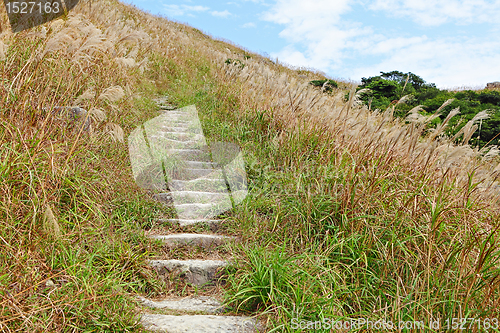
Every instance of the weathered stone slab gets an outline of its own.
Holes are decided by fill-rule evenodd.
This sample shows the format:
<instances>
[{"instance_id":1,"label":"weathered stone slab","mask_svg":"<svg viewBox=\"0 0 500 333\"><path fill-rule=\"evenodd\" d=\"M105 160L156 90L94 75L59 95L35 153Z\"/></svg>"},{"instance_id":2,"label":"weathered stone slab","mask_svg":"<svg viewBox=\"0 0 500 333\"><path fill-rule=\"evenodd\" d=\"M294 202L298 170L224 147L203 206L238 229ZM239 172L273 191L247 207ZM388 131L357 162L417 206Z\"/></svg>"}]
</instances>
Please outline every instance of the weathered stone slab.
<instances>
[{"instance_id":1,"label":"weathered stone slab","mask_svg":"<svg viewBox=\"0 0 500 333\"><path fill-rule=\"evenodd\" d=\"M161 132L163 137L178 140L180 141L185 140L191 140L198 141L204 143L202 140L204 139L203 135L199 133L189 131L188 129L179 127L166 127L168 128L164 128Z\"/></svg>"},{"instance_id":2,"label":"weathered stone slab","mask_svg":"<svg viewBox=\"0 0 500 333\"><path fill-rule=\"evenodd\" d=\"M203 296L193 297L189 297L178 299L167 299L159 301L153 301L140 296L138 298L142 304L151 308L160 309L164 309L180 311L191 312L199 312L207 314L219 313L223 311L223 307L220 302L215 299L211 297Z\"/></svg>"},{"instance_id":3,"label":"weathered stone slab","mask_svg":"<svg viewBox=\"0 0 500 333\"><path fill-rule=\"evenodd\" d=\"M153 140L161 140L162 143L164 148L171 149L199 149L203 147L204 146L200 143L196 141L192 140L179 140L173 139L166 137L161 133L151 135L150 139Z\"/></svg>"},{"instance_id":4,"label":"weathered stone slab","mask_svg":"<svg viewBox=\"0 0 500 333\"><path fill-rule=\"evenodd\" d=\"M174 206L176 211L179 218L184 219L208 219L212 217L220 214L231 209L232 209L232 204L228 195L225 198L216 202L203 204L201 203L177 204L174 201Z\"/></svg>"},{"instance_id":5,"label":"weathered stone slab","mask_svg":"<svg viewBox=\"0 0 500 333\"><path fill-rule=\"evenodd\" d=\"M494 81L496 82L487 83L487 84L486 88L489 89L500 88L500 82L498 81Z\"/></svg>"},{"instance_id":6,"label":"weathered stone slab","mask_svg":"<svg viewBox=\"0 0 500 333\"><path fill-rule=\"evenodd\" d=\"M200 246L207 249L213 247L220 246L225 242L234 239L233 237L223 236L218 235L196 234L173 234L169 235L149 235L148 237L152 239L161 240L165 244L172 247L177 246L187 245L194 246Z\"/></svg>"},{"instance_id":7,"label":"weathered stone slab","mask_svg":"<svg viewBox=\"0 0 500 333\"><path fill-rule=\"evenodd\" d=\"M190 168L195 169L213 169L217 168L217 164L210 162L191 161L184 161L185 165Z\"/></svg>"},{"instance_id":8,"label":"weathered stone slab","mask_svg":"<svg viewBox=\"0 0 500 333\"><path fill-rule=\"evenodd\" d=\"M196 169L185 167L179 166L167 171L167 175L169 179L174 180L193 180L206 178L211 179L219 179L225 183L221 170L201 169Z\"/></svg>"},{"instance_id":9,"label":"weathered stone slab","mask_svg":"<svg viewBox=\"0 0 500 333\"><path fill-rule=\"evenodd\" d=\"M170 124L171 125L166 125L161 127L160 130L156 131L159 133L185 133L188 127L177 126L173 126ZM200 135L201 137L201 134L197 134Z\"/></svg>"},{"instance_id":10,"label":"weathered stone slab","mask_svg":"<svg viewBox=\"0 0 500 333\"><path fill-rule=\"evenodd\" d=\"M175 110L178 108L174 105L164 104L163 105L159 105L159 107L160 109L166 111L171 110Z\"/></svg>"},{"instance_id":11,"label":"weathered stone slab","mask_svg":"<svg viewBox=\"0 0 500 333\"><path fill-rule=\"evenodd\" d=\"M171 192L174 199L176 203L180 204L185 203L198 203L202 204L207 203L215 203L219 201L227 198L227 193L214 192L192 191L177 191L175 192Z\"/></svg>"},{"instance_id":12,"label":"weathered stone slab","mask_svg":"<svg viewBox=\"0 0 500 333\"><path fill-rule=\"evenodd\" d=\"M150 266L157 270L160 275L164 275L172 273L181 275L185 277L189 283L196 285L201 285L215 281L218 271L228 265L228 261L216 260L177 260L173 259L171 260L150 260L149 262Z\"/></svg>"},{"instance_id":13,"label":"weathered stone slab","mask_svg":"<svg viewBox=\"0 0 500 333\"><path fill-rule=\"evenodd\" d=\"M193 204L198 203L202 204L216 202L223 200L227 197L227 194L219 192L212 192L190 191L174 191L176 192L159 193L153 195L155 199L162 202L171 203L175 203L176 205L189 203Z\"/></svg>"},{"instance_id":14,"label":"weathered stone slab","mask_svg":"<svg viewBox=\"0 0 500 333\"><path fill-rule=\"evenodd\" d=\"M202 178L191 180L172 180L168 182L170 190L175 191L191 191L214 192L222 192L227 193L228 191L227 186L224 180L225 179Z\"/></svg>"},{"instance_id":15,"label":"weathered stone slab","mask_svg":"<svg viewBox=\"0 0 500 333\"><path fill-rule=\"evenodd\" d=\"M157 332L180 333L239 333L245 333L256 332L257 322L255 319L246 317L232 316L198 315L189 315L179 316L155 314L143 314L140 323L147 329Z\"/></svg>"},{"instance_id":16,"label":"weathered stone slab","mask_svg":"<svg viewBox=\"0 0 500 333\"><path fill-rule=\"evenodd\" d=\"M200 225L205 224L209 226L210 227L216 227L220 224L220 220L199 219L159 219L159 223L160 222L175 224L180 225L178 226L183 227L190 226L200 224Z\"/></svg>"},{"instance_id":17,"label":"weathered stone slab","mask_svg":"<svg viewBox=\"0 0 500 333\"><path fill-rule=\"evenodd\" d=\"M184 160L199 161L209 162L210 160L210 154L208 151L204 151L200 149L169 149L168 151L171 156L171 158L176 158L176 157L180 158Z\"/></svg>"}]
</instances>

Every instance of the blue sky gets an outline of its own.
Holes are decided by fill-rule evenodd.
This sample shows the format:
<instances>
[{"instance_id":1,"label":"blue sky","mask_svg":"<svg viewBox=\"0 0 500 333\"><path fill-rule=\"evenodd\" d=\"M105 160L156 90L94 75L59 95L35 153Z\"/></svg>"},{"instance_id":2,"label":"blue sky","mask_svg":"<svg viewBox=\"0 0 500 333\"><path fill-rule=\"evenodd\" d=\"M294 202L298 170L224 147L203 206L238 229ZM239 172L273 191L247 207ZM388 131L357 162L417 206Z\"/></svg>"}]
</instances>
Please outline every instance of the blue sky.
<instances>
[{"instance_id":1,"label":"blue sky","mask_svg":"<svg viewBox=\"0 0 500 333\"><path fill-rule=\"evenodd\" d=\"M154 14L159 14L173 20L193 26L215 37L226 39L251 51L271 56L291 65L310 67L324 71L330 77L358 81L363 77L376 75L381 71L410 71L443 88L466 86L473 87L484 87L487 82L500 81L500 0L436 0L432 1L414 0L235 0L221 1L172 0L124 0Z\"/></svg>"}]
</instances>

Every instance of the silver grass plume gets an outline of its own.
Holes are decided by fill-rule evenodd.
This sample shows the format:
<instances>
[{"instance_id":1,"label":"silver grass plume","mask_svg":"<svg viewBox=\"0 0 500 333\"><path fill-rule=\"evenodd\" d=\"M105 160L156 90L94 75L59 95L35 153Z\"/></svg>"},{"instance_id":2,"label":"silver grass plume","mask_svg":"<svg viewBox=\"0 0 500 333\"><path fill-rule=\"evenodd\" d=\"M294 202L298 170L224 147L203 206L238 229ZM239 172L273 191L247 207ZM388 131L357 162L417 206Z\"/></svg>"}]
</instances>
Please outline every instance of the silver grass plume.
<instances>
[{"instance_id":1,"label":"silver grass plume","mask_svg":"<svg viewBox=\"0 0 500 333\"><path fill-rule=\"evenodd\" d=\"M500 151L500 150L497 145L495 145L491 147L487 153L483 156L483 160L485 161L489 161L493 159L495 157L499 155Z\"/></svg>"},{"instance_id":2,"label":"silver grass plume","mask_svg":"<svg viewBox=\"0 0 500 333\"><path fill-rule=\"evenodd\" d=\"M121 86L115 85L117 86L112 86L107 88L99 95L98 99L105 99L110 101L111 102L115 102L119 100L125 96L124 90Z\"/></svg>"},{"instance_id":3,"label":"silver grass plume","mask_svg":"<svg viewBox=\"0 0 500 333\"><path fill-rule=\"evenodd\" d=\"M56 219L50 206L51 205L47 205L46 209L43 215L43 229L46 234L54 238L60 238L62 234L60 228L59 224Z\"/></svg>"},{"instance_id":4,"label":"silver grass plume","mask_svg":"<svg viewBox=\"0 0 500 333\"><path fill-rule=\"evenodd\" d=\"M136 66L136 62L134 58L118 57L113 60L116 62L116 63L124 67L134 67Z\"/></svg>"},{"instance_id":5,"label":"silver grass plume","mask_svg":"<svg viewBox=\"0 0 500 333\"><path fill-rule=\"evenodd\" d=\"M92 108L89 110L89 114L90 116L96 123L105 121L106 119L106 114L102 109L98 108Z\"/></svg>"},{"instance_id":6,"label":"silver grass plume","mask_svg":"<svg viewBox=\"0 0 500 333\"><path fill-rule=\"evenodd\" d=\"M124 132L122 128L118 125L114 123L107 123L105 127L105 130L110 136L114 141L124 142Z\"/></svg>"},{"instance_id":7,"label":"silver grass plume","mask_svg":"<svg viewBox=\"0 0 500 333\"><path fill-rule=\"evenodd\" d=\"M397 101L396 105L402 104L406 104L407 101L410 100L413 95L412 94L408 94L402 97Z\"/></svg>"},{"instance_id":8,"label":"silver grass plume","mask_svg":"<svg viewBox=\"0 0 500 333\"><path fill-rule=\"evenodd\" d=\"M462 143L464 145L468 144L468 142L472 136L474 132L478 129L478 127L475 123L475 122L489 118L490 114L489 116L488 110L484 110L475 115L469 122L458 131L452 139L452 141L453 141L458 138L461 134L463 134L463 138Z\"/></svg>"},{"instance_id":9,"label":"silver grass plume","mask_svg":"<svg viewBox=\"0 0 500 333\"><path fill-rule=\"evenodd\" d=\"M451 111L450 112L442 123L437 126L434 130L430 137L430 140L433 140L443 132L447 125L450 119L456 115L460 113L459 106Z\"/></svg>"},{"instance_id":10,"label":"silver grass plume","mask_svg":"<svg viewBox=\"0 0 500 333\"><path fill-rule=\"evenodd\" d=\"M427 118L426 116L422 115L418 112L423 111L424 111L423 106L424 105L418 105L410 110L405 120L411 123L421 124L425 122Z\"/></svg>"},{"instance_id":11,"label":"silver grass plume","mask_svg":"<svg viewBox=\"0 0 500 333\"><path fill-rule=\"evenodd\" d=\"M434 114L428 117L427 118L425 122L426 123L428 123L440 116L442 110L447 106L451 104L454 100L455 99L449 99L443 103L435 112Z\"/></svg>"},{"instance_id":12,"label":"silver grass plume","mask_svg":"<svg viewBox=\"0 0 500 333\"><path fill-rule=\"evenodd\" d=\"M1 39L0 41L0 61L5 60L6 58L7 47Z\"/></svg>"},{"instance_id":13,"label":"silver grass plume","mask_svg":"<svg viewBox=\"0 0 500 333\"><path fill-rule=\"evenodd\" d=\"M93 87L90 87L82 94L76 99L75 104L80 104L82 101L94 98L95 97L95 93Z\"/></svg>"}]
</instances>

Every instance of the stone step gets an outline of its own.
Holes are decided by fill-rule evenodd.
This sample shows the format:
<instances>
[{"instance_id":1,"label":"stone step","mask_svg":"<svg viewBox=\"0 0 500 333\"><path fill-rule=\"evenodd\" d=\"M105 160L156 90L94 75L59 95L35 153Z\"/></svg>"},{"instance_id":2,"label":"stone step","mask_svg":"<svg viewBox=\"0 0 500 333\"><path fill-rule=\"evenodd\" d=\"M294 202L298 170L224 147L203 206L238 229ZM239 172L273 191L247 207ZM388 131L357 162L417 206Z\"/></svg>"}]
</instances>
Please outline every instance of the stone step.
<instances>
[{"instance_id":1,"label":"stone step","mask_svg":"<svg viewBox=\"0 0 500 333\"><path fill-rule=\"evenodd\" d=\"M185 129L191 128L199 130L202 129L197 126L194 126L198 123L189 120L183 119L178 119L175 117L170 117L165 120L168 121L168 126L178 127L182 127L187 128Z\"/></svg>"},{"instance_id":2,"label":"stone step","mask_svg":"<svg viewBox=\"0 0 500 333\"><path fill-rule=\"evenodd\" d=\"M169 110L169 112L164 113L168 115L169 116L174 115L178 116L177 115L181 116L186 114L182 112L180 112L177 110Z\"/></svg>"},{"instance_id":3,"label":"stone step","mask_svg":"<svg viewBox=\"0 0 500 333\"><path fill-rule=\"evenodd\" d=\"M200 149L169 149L169 154L171 154L171 157L176 157L180 158L184 160L198 161L209 162L211 158L210 154L208 151L204 151Z\"/></svg>"},{"instance_id":4,"label":"stone step","mask_svg":"<svg viewBox=\"0 0 500 333\"><path fill-rule=\"evenodd\" d=\"M189 161L184 161L185 166L194 169L215 169L219 166L215 163L209 162L190 161Z\"/></svg>"},{"instance_id":5,"label":"stone step","mask_svg":"<svg viewBox=\"0 0 500 333\"><path fill-rule=\"evenodd\" d=\"M153 301L143 297L139 296L138 298L141 303L146 306L151 308L158 309L164 309L180 311L187 312L196 312L206 314L222 313L224 309L220 302L213 298L205 296L191 297L182 298L178 299L174 299L170 298L159 301Z\"/></svg>"},{"instance_id":6,"label":"stone step","mask_svg":"<svg viewBox=\"0 0 500 333\"><path fill-rule=\"evenodd\" d=\"M179 316L156 314L143 314L140 321L144 328L157 332L180 333L234 333L238 332L245 333L257 332L259 328L258 323L256 319L247 317L231 316L201 315L187 315Z\"/></svg>"},{"instance_id":7,"label":"stone step","mask_svg":"<svg viewBox=\"0 0 500 333\"><path fill-rule=\"evenodd\" d=\"M217 260L179 260L173 259L171 260L150 260L148 261L151 267L155 269L160 275L164 275L175 274L180 275L185 278L190 283L194 285L203 285L208 283L215 282L218 272L229 264L227 261Z\"/></svg>"},{"instance_id":8,"label":"stone step","mask_svg":"<svg viewBox=\"0 0 500 333\"><path fill-rule=\"evenodd\" d=\"M216 202L209 203L205 204L198 203L176 204L174 201L174 206L177 214L179 218L184 219L208 219L221 214L231 209L232 209L232 203L228 194L226 197Z\"/></svg>"},{"instance_id":9,"label":"stone step","mask_svg":"<svg viewBox=\"0 0 500 333\"><path fill-rule=\"evenodd\" d=\"M187 167L183 167L179 166L180 167L173 168L173 170L169 170L167 175L169 179L178 180L190 180L201 179L219 179L222 181L224 177L221 169L195 169Z\"/></svg>"},{"instance_id":10,"label":"stone step","mask_svg":"<svg viewBox=\"0 0 500 333\"><path fill-rule=\"evenodd\" d=\"M166 96L162 96L152 99L152 100L158 104L167 103L168 103L168 99L169 99L168 95L164 95Z\"/></svg>"},{"instance_id":11,"label":"stone step","mask_svg":"<svg viewBox=\"0 0 500 333\"><path fill-rule=\"evenodd\" d=\"M175 110L178 108L174 105L170 105L164 104L163 105L159 105L159 108L164 111Z\"/></svg>"},{"instance_id":12,"label":"stone step","mask_svg":"<svg viewBox=\"0 0 500 333\"><path fill-rule=\"evenodd\" d=\"M171 192L154 194L154 198L159 201L169 203L179 204L194 203L211 203L219 201L224 199L227 195L226 193L216 192L187 191L175 191Z\"/></svg>"},{"instance_id":13,"label":"stone step","mask_svg":"<svg viewBox=\"0 0 500 333\"><path fill-rule=\"evenodd\" d=\"M187 133L185 132L172 132L168 131L170 132L157 132L148 136L149 140L153 139L160 140L162 141L160 142L175 143L181 144L188 145L186 144L200 145L200 141L196 140L180 140L173 138L169 137L168 133L169 134L176 133Z\"/></svg>"},{"instance_id":14,"label":"stone step","mask_svg":"<svg viewBox=\"0 0 500 333\"><path fill-rule=\"evenodd\" d=\"M190 131L188 132L196 131L201 134L202 130L201 125L198 120L189 120L182 118L182 119L175 117L170 117L166 114L163 114L148 121L143 125L147 135L159 132L163 132L170 128L174 128L179 127L183 131Z\"/></svg>"},{"instance_id":15,"label":"stone step","mask_svg":"<svg viewBox=\"0 0 500 333\"><path fill-rule=\"evenodd\" d=\"M220 223L220 220L200 219L159 219L158 221L161 223L167 223L171 224L178 225L181 227L193 226L198 224L201 225L205 224L209 226L210 227L218 227Z\"/></svg>"},{"instance_id":16,"label":"stone step","mask_svg":"<svg viewBox=\"0 0 500 333\"><path fill-rule=\"evenodd\" d=\"M199 150L206 146L205 145L204 142L201 142L193 140L178 140L165 137L162 133L158 133L150 136L149 141L154 144L154 147L161 147L162 151L167 151L170 149L197 149Z\"/></svg>"},{"instance_id":17,"label":"stone step","mask_svg":"<svg viewBox=\"0 0 500 333\"><path fill-rule=\"evenodd\" d=\"M193 119L193 115L175 111L172 112L168 112L167 114L164 114L165 118L166 119L174 121L180 121L189 122L193 124L200 124L200 123L199 119Z\"/></svg>"},{"instance_id":18,"label":"stone step","mask_svg":"<svg viewBox=\"0 0 500 333\"><path fill-rule=\"evenodd\" d=\"M171 112L167 112L168 115L175 114L184 115L188 115L193 116L193 114L185 112L179 109L174 109L176 110L168 110Z\"/></svg>"},{"instance_id":19,"label":"stone step","mask_svg":"<svg viewBox=\"0 0 500 333\"><path fill-rule=\"evenodd\" d=\"M162 241L165 244L172 247L185 245L194 246L200 246L206 249L219 246L228 241L236 239L234 237L215 235L186 233L184 234L158 235L148 235L148 239L149 238Z\"/></svg>"},{"instance_id":20,"label":"stone step","mask_svg":"<svg viewBox=\"0 0 500 333\"><path fill-rule=\"evenodd\" d=\"M222 177L217 179L211 178L199 178L192 180L172 180L168 181L168 185L171 191L192 191L215 192L222 192L227 193L228 189L225 181Z\"/></svg>"},{"instance_id":21,"label":"stone step","mask_svg":"<svg viewBox=\"0 0 500 333\"><path fill-rule=\"evenodd\" d=\"M175 111L171 112L165 113L161 115L161 119L163 122L167 121L172 122L188 122L194 124L200 124L200 122L199 118L191 114L180 112L178 111Z\"/></svg>"},{"instance_id":22,"label":"stone step","mask_svg":"<svg viewBox=\"0 0 500 333\"><path fill-rule=\"evenodd\" d=\"M204 147L201 142L194 140L182 140L172 139L164 136L160 133L159 135L161 139L168 143L175 144L183 145L181 149L182 149L187 146L192 145L193 147L197 147L199 149L198 147Z\"/></svg>"},{"instance_id":23,"label":"stone step","mask_svg":"<svg viewBox=\"0 0 500 333\"><path fill-rule=\"evenodd\" d=\"M165 137L173 139L184 140L193 140L201 142L206 143L206 140L201 129L192 128L186 127L179 127L166 127L161 130L158 130L157 133L161 133Z\"/></svg>"},{"instance_id":24,"label":"stone step","mask_svg":"<svg viewBox=\"0 0 500 333\"><path fill-rule=\"evenodd\" d=\"M201 132L201 130L199 133L191 131L187 132L184 128L183 131L178 131L166 130L161 132L164 137L181 141L185 140L189 140L198 141L204 143L206 143L205 138ZM178 130L178 127L174 128Z\"/></svg>"},{"instance_id":25,"label":"stone step","mask_svg":"<svg viewBox=\"0 0 500 333\"><path fill-rule=\"evenodd\" d=\"M160 127L156 133L191 133L186 131L190 128L189 127L183 126L173 126L170 124Z\"/></svg>"},{"instance_id":26,"label":"stone step","mask_svg":"<svg viewBox=\"0 0 500 333\"><path fill-rule=\"evenodd\" d=\"M214 192L192 191L176 191L171 193L173 198L175 202L179 204L184 203L214 203L227 198L228 193Z\"/></svg>"}]
</instances>

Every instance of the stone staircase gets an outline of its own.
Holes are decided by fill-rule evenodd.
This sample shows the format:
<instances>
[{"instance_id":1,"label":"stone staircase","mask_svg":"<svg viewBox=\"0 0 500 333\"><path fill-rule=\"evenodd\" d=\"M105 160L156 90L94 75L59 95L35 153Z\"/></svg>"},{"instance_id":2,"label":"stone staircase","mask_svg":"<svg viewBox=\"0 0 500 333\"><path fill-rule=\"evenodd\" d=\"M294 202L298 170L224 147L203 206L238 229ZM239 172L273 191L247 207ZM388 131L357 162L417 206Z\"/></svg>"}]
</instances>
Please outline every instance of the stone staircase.
<instances>
[{"instance_id":1,"label":"stone staircase","mask_svg":"<svg viewBox=\"0 0 500 333\"><path fill-rule=\"evenodd\" d=\"M195 108L191 107L176 109L165 104L165 100L161 100L157 102L163 111L162 115L153 119L137 129L129 138L129 146L135 180L139 185L157 192L154 196L158 200L174 207L178 218L160 220L160 222L178 226L178 230L200 224L209 225L213 231L220 222L212 218L230 209L244 198L246 187L246 177L241 175L241 162L233 147L221 145L210 151L206 144ZM150 300L143 297L138 298L144 308L140 321L144 328L149 331L174 333L181 332L219 333L232 332L263 332L263 326L253 317L224 315L225 309L215 297L205 296L170 298L159 300ZM225 260L191 259L150 260L149 265L158 272L159 276L164 278L181 277L189 284L202 288L210 285L216 294L221 289L215 287L231 258ZM176 234L149 234L148 237L160 241L169 248L177 248L196 247L205 253L205 257L209 259L211 253L228 242L238 241L235 237L203 233L178 233Z\"/></svg>"}]
</instances>

